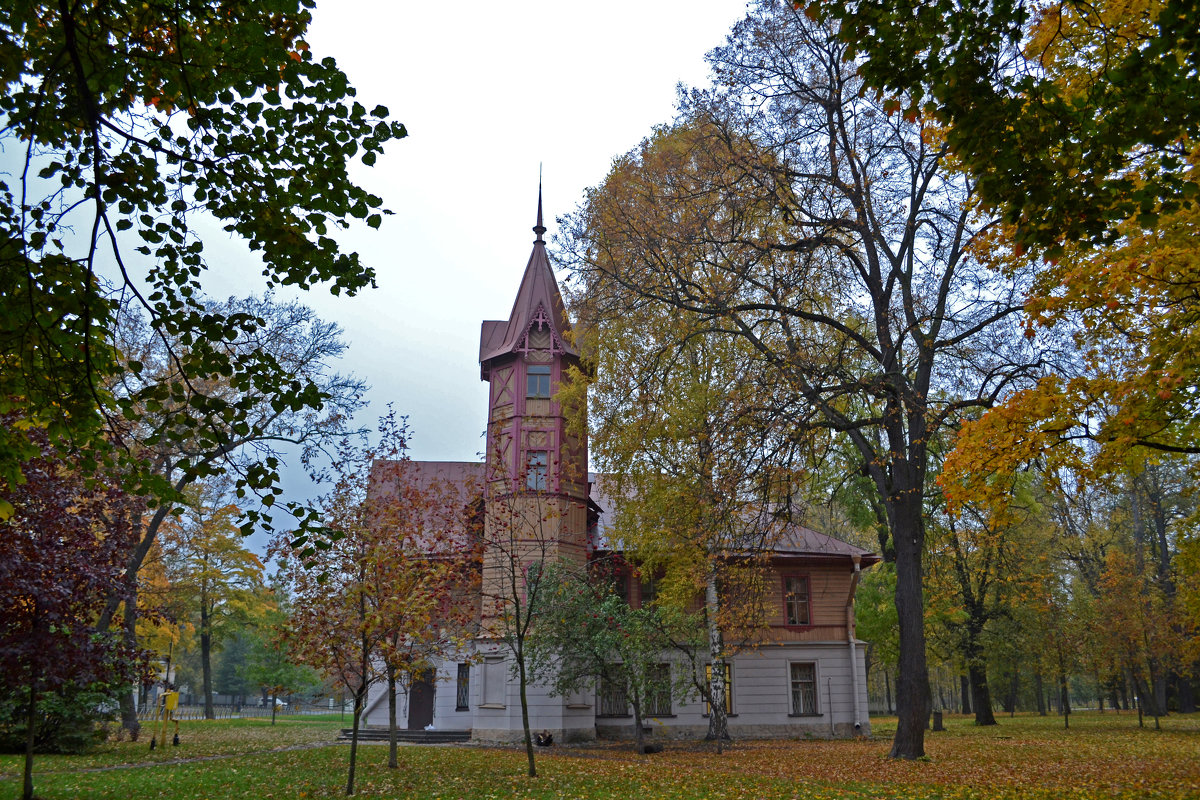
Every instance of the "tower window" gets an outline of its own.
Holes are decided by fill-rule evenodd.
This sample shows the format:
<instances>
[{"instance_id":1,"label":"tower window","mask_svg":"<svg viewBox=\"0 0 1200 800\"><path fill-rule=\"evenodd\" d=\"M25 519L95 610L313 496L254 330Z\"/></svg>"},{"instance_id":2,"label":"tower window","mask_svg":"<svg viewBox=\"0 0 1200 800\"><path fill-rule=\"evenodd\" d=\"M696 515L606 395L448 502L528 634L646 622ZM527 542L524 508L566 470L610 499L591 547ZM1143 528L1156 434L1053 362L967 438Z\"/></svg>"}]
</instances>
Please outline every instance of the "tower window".
<instances>
[{"instance_id":1,"label":"tower window","mask_svg":"<svg viewBox=\"0 0 1200 800\"><path fill-rule=\"evenodd\" d=\"M544 450L532 450L527 452L526 477L526 489L534 491L543 491L547 489L549 469L549 452Z\"/></svg>"},{"instance_id":2,"label":"tower window","mask_svg":"<svg viewBox=\"0 0 1200 800\"><path fill-rule=\"evenodd\" d=\"M551 397L550 386L550 365L529 365L527 373L527 398L547 398Z\"/></svg>"}]
</instances>

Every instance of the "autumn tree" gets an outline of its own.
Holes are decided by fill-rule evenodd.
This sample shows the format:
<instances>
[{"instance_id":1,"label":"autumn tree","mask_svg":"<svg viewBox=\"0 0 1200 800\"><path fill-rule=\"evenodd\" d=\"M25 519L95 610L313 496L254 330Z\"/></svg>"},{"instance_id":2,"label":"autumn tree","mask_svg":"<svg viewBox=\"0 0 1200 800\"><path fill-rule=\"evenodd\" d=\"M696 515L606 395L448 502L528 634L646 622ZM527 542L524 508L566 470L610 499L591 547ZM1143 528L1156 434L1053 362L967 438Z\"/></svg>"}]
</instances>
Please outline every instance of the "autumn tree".
<instances>
[{"instance_id":1,"label":"autumn tree","mask_svg":"<svg viewBox=\"0 0 1200 800\"><path fill-rule=\"evenodd\" d=\"M604 475L603 490L611 499L606 545L630 560L642 574L655 576L659 604L687 614L700 596L706 631L705 649L714 676L701 693L711 694L708 737L719 742L728 738L724 676L728 657L758 641L764 622L761 594L766 557L787 518L795 470L786 466L796 444L767 410L775 395L754 353L739 340L714 335L697 323L588 275L572 294L572 308L587 336L588 370L575 373L566 395L587 391L591 456Z\"/></svg>"},{"instance_id":2,"label":"autumn tree","mask_svg":"<svg viewBox=\"0 0 1200 800\"><path fill-rule=\"evenodd\" d=\"M433 660L457 649L467 631L463 618L475 619L475 609L462 607L474 576L476 538L467 535L466 506L457 490L438 480L422 481L406 455L410 433L406 420L390 412L380 419L377 444L352 436L340 444L331 467L332 487L321 499L323 537L283 535L276 538L271 549L289 578L291 639L302 662L328 673L354 694L354 714L346 793L354 794L358 733L371 685L386 678L393 703L398 676L423 670ZM395 737L395 712L391 705L390 728Z\"/></svg>"},{"instance_id":3,"label":"autumn tree","mask_svg":"<svg viewBox=\"0 0 1200 800\"><path fill-rule=\"evenodd\" d=\"M126 647L122 637L96 625L96 615L110 593L121 590L123 565L135 536L133 521L141 511L141 503L114 483L91 485L51 443L51 437L38 429L24 430L18 415L8 414L2 422L10 435L25 436L41 455L20 465L27 482L4 489L3 498L14 510L0 525L0 645L1 696L4 702L17 704L23 716L24 748L23 799L33 798L33 757L39 733L56 727L42 703L52 695L70 696L83 690L112 694L119 685L136 683L146 669L138 653ZM90 733L95 720L95 708L71 712ZM96 703L96 695L79 697L82 702Z\"/></svg>"},{"instance_id":4,"label":"autumn tree","mask_svg":"<svg viewBox=\"0 0 1200 800\"><path fill-rule=\"evenodd\" d=\"M948 123L946 138L967 171L978 181L979 192L1007 221L1005 240L1048 254L1031 285L1026 326L1029 333L1053 330L1072 342L1078 356L1060 362L1034 386L1015 393L965 431L949 469L976 475L975 488L982 488L990 474L1014 471L1035 458L1052 459L1080 472L1123 473L1127 460L1200 452L1194 409L1198 270L1192 243L1200 186L1196 168L1196 82L1188 77L1194 57L1196 9L1189 3L1065 3L1042 7L1020 1L983 12L954 1L892 4L869 2L827 4L823 11L843 19L842 35L865 57L863 71L870 84Z\"/></svg>"},{"instance_id":5,"label":"autumn tree","mask_svg":"<svg viewBox=\"0 0 1200 800\"><path fill-rule=\"evenodd\" d=\"M509 669L518 686L527 776L537 776L533 739L529 716L529 688L533 683L530 640L541 610L546 606L546 597L553 589L552 581L542 579L545 568L562 556L558 547L564 524L559 508L544 487L519 493L496 486L507 483L507 469L501 464L495 470L496 477L484 492L491 492L484 515L480 637L492 639L499 651L511 658ZM528 487L529 475L520 474L517 481ZM535 477L534 486L541 486Z\"/></svg>"},{"instance_id":6,"label":"autumn tree","mask_svg":"<svg viewBox=\"0 0 1200 800\"><path fill-rule=\"evenodd\" d=\"M224 501L220 485L207 484L189 493L191 502L178 517L169 517L163 531L163 547L172 593L179 596L194 619L200 648L204 713L206 719L215 719L213 704L213 654L233 632L245 626L256 616L254 607L263 601L263 566L258 557L243 546L237 522L241 515L239 507Z\"/></svg>"},{"instance_id":7,"label":"autumn tree","mask_svg":"<svg viewBox=\"0 0 1200 800\"><path fill-rule=\"evenodd\" d=\"M383 631L375 652L388 696L389 768L398 768L397 739L397 690L410 692L415 681L430 675L436 660L462 651L477 632L479 617L478 591L479 577L479 533L474 511L483 488L471 480L455 480L438 472L438 465L413 462L402 451L373 461L367 500L372 550L367 579L373 590L367 599L376 623Z\"/></svg>"},{"instance_id":8,"label":"autumn tree","mask_svg":"<svg viewBox=\"0 0 1200 800\"><path fill-rule=\"evenodd\" d=\"M127 595L135 596L139 572L156 541L160 527L182 503L185 490L201 481L223 477L234 484L234 494L246 515L258 499L267 515L283 493L271 477L281 466L285 446L299 449L302 459L346 435L346 417L361 405L362 381L333 372L330 363L345 351L339 326L320 320L312 310L296 302L279 302L268 296L203 302L215 314L243 318L247 327L218 342L168 341L131 308L122 309L116 339L122 352L136 354L141 369L124 372L107 387L113 396L136 405L136 411L114 423L123 440L138 450L137 474L121 473L129 485L155 486L151 509L140 521L138 542L130 553L126 569ZM271 374L281 369L289 376L291 395L280 398L269 383L250 376L206 371L217 353L223 358L237 358L255 374ZM236 419L225 419L192 403L189 387L196 387L238 410ZM280 501L301 528L317 517L303 504ZM100 625L107 625L120 608L124 596L113 595L100 616ZM131 701L123 701L124 725L132 731L138 726ZM245 518L239 520L243 533L254 524ZM127 628L136 615L127 611L123 615Z\"/></svg>"},{"instance_id":9,"label":"autumn tree","mask_svg":"<svg viewBox=\"0 0 1200 800\"><path fill-rule=\"evenodd\" d=\"M1200 8L1187 0L1152 0L1136 3L1071 1L1047 5L1018 0L983 6L957 0L840 0L813 7L813 14L827 14L841 20L840 36L862 61L862 73L870 86L898 99L912 114L919 110L948 124L948 144L978 181L982 199L1000 208L1026 245L1055 247L1074 241L1114 242L1128 220L1151 231L1162 215L1193 207L1197 199L1195 148L1200 128L1200 93L1194 79L1200 45Z\"/></svg>"},{"instance_id":10,"label":"autumn tree","mask_svg":"<svg viewBox=\"0 0 1200 800\"><path fill-rule=\"evenodd\" d=\"M205 384L212 376L315 412L323 399L271 360L225 349L220 343L250 335L260 326L254 314L212 307L203 300L204 230L218 228L246 244L266 287L328 285L334 294L352 294L373 284L374 272L354 254L342 253L332 233L359 220L378 228L383 202L350 180L351 164L373 165L387 142L406 134L382 106L367 110L331 57L316 58L304 40L311 20L312 0L292 0L271 6L198 0L185 3L8 3L0 14L0 110L6 122L0 134L9 167L0 192L1 376L4 408L47 430L54 445L72 451L86 472L100 459L141 456L113 424L162 396L114 397L107 387L113 378L152 366L112 346L117 310L122 301L140 306L184 373L167 393L196 411L197 428L166 428L158 434L165 441L188 442L202 430L217 438L240 423L245 408ZM9 483L20 480L19 461L28 451L16 436L0 439L0 474ZM264 492L278 481L275 468L265 464L244 479L244 487Z\"/></svg>"},{"instance_id":11,"label":"autumn tree","mask_svg":"<svg viewBox=\"0 0 1200 800\"><path fill-rule=\"evenodd\" d=\"M1026 474L1012 481L1006 489L1012 500L1001 510L966 502L952 515L943 506L930 519L929 591L931 611L940 618L946 634L965 667L976 725L994 725L993 696L988 679L988 652L993 642L1014 638L1002 632L1004 623L1017 620L1021 607L1044 601L1043 576L1053 573L1054 527L1038 500L1037 477Z\"/></svg>"},{"instance_id":12,"label":"autumn tree","mask_svg":"<svg viewBox=\"0 0 1200 800\"><path fill-rule=\"evenodd\" d=\"M949 171L949 150L939 128L867 93L834 30L772 3L757 7L710 56L716 87L684 98L677 123L658 131L618 161L603 185L592 190L570 223L566 246L571 266L589 287L607 285L705 324L714 333L741 340L771 372L773 411L801 443L822 432L850 444L858 458L856 470L871 480L894 549L900 642L897 727L892 756L920 758L930 699L926 665L923 599L926 494L930 485L930 441L966 411L990 405L1024 374L1032 356L1014 324L1027 285L1019 268L1003 276L980 262L975 251L992 222L976 208L973 183Z\"/></svg>"}]
</instances>

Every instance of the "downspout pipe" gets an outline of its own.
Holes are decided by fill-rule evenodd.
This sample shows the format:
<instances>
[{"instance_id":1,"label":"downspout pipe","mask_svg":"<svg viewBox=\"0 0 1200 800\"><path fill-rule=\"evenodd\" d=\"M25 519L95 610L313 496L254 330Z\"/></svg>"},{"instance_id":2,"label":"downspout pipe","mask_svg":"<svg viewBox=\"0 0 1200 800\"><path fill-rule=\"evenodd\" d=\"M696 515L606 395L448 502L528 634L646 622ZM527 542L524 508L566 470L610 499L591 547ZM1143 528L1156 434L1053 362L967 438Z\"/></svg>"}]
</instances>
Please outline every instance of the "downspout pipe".
<instances>
[{"instance_id":1,"label":"downspout pipe","mask_svg":"<svg viewBox=\"0 0 1200 800\"><path fill-rule=\"evenodd\" d=\"M855 553L852 557L854 569L851 583L846 602L846 625L849 649L850 670L852 683L853 709L853 728L855 737L862 734L862 724L859 691L859 676L857 665L854 598L861 574L861 556Z\"/></svg>"}]
</instances>

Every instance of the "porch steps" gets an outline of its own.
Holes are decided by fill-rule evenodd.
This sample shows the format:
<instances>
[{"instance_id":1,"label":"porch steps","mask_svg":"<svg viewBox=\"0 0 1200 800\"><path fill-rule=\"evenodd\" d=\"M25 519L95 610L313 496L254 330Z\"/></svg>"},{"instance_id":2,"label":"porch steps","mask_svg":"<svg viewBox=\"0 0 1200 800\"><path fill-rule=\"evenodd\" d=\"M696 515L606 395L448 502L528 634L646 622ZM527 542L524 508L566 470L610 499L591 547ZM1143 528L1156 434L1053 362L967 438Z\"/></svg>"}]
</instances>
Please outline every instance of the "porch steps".
<instances>
[{"instance_id":1,"label":"porch steps","mask_svg":"<svg viewBox=\"0 0 1200 800\"><path fill-rule=\"evenodd\" d=\"M460 743L469 741L471 732L467 730L409 730L401 729L396 732L398 742L424 744ZM390 733L386 727L367 726L360 728L358 736L360 742L368 741L375 742L388 742ZM343 728L338 740L349 741L352 737L352 728Z\"/></svg>"}]
</instances>

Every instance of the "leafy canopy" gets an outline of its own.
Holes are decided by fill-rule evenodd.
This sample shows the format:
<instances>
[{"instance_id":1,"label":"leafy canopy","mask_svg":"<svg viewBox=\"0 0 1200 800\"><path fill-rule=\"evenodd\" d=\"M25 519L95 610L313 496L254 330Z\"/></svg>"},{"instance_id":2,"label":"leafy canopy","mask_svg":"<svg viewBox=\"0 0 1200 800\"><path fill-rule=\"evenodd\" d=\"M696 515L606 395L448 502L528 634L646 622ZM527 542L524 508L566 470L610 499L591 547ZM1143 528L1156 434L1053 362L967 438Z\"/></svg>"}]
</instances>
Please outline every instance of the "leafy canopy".
<instances>
[{"instance_id":1,"label":"leafy canopy","mask_svg":"<svg viewBox=\"0 0 1200 800\"><path fill-rule=\"evenodd\" d=\"M1200 128L1200 6L1191 0L1111 0L1046 4L1015 0L983 4L951 0L836 0L811 11L839 19L841 37L861 60L861 73L872 87L896 97L892 105L930 114L949 124L947 143L975 177L983 200L1000 207L1025 244L1054 247L1069 241L1112 242L1119 236L1117 225L1130 219L1152 228L1160 216L1193 205L1200 195L1196 179L1196 143Z\"/></svg>"},{"instance_id":2,"label":"leafy canopy","mask_svg":"<svg viewBox=\"0 0 1200 800\"><path fill-rule=\"evenodd\" d=\"M203 384L218 376L236 387L253 385L287 406L318 409L324 399L277 369L223 350L218 344L251 334L262 324L252 314L214 310L201 299L201 281L207 266L202 231L214 221L253 250L266 287L328 285L333 293L352 294L372 284L375 274L352 253L342 253L332 234L357 219L378 228L383 202L350 180L350 163L373 164L387 142L406 134L382 106L368 111L332 58L316 59L304 40L313 0L151 2L12 3L0 10L0 144L11 164L0 185L0 409L15 411L23 421L80 450L86 469L106 444L126 444L110 430L116 416L138 416L144 397L113 397L102 388L107 376L145 369L142 360L113 348L114 315L120 301L142 305L167 346L200 352L176 393L216 430L235 426L242 411ZM18 435L0 437L0 481L21 481L19 464L30 448ZM195 435L185 430L163 432L165 437Z\"/></svg>"}]
</instances>

